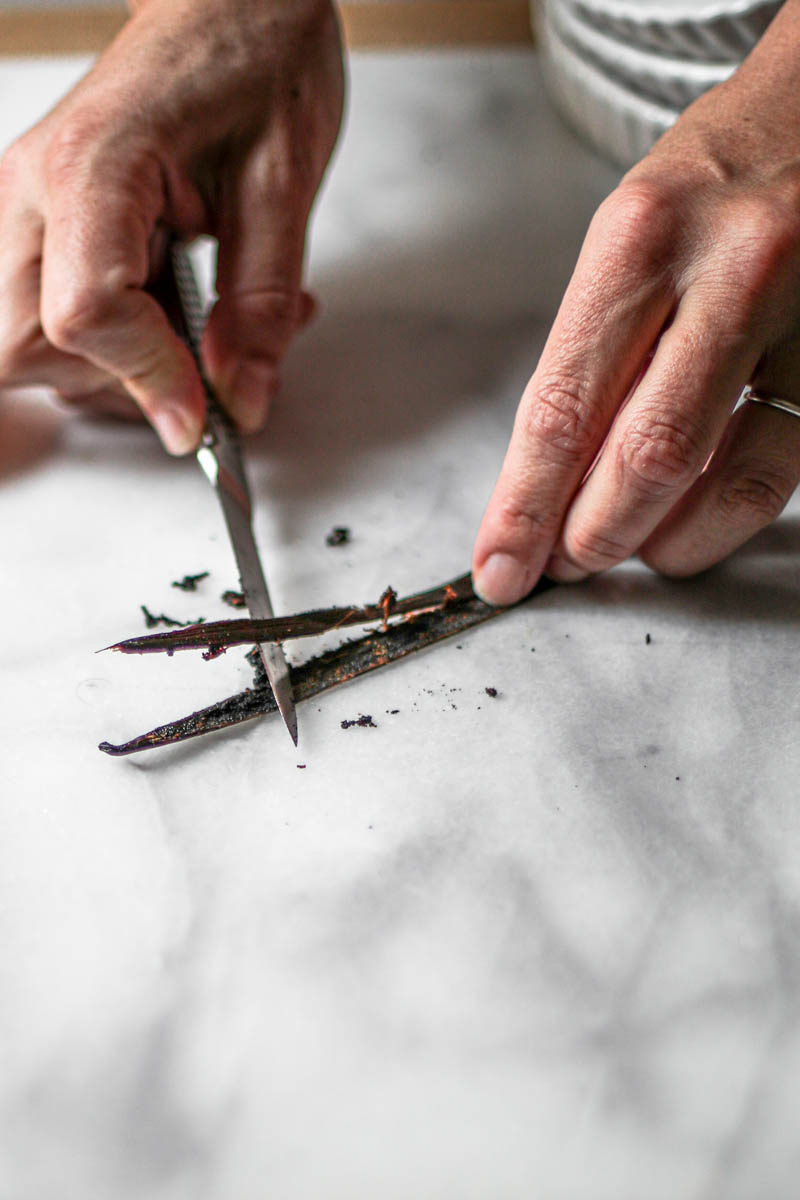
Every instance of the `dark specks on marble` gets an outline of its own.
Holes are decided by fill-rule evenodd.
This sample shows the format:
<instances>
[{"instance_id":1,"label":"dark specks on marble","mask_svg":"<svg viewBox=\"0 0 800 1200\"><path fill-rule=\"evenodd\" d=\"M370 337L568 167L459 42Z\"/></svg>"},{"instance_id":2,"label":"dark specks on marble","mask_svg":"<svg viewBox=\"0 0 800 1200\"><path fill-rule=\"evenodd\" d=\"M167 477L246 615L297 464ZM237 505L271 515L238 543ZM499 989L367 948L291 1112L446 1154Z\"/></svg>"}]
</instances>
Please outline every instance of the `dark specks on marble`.
<instances>
[{"instance_id":1,"label":"dark specks on marble","mask_svg":"<svg viewBox=\"0 0 800 1200\"><path fill-rule=\"evenodd\" d=\"M348 729L353 727L374 728L378 727L370 714L360 714L357 718L351 719L345 719L341 721L341 729Z\"/></svg>"},{"instance_id":2,"label":"dark specks on marble","mask_svg":"<svg viewBox=\"0 0 800 1200\"><path fill-rule=\"evenodd\" d=\"M197 590L197 583L208 577L209 573L207 570L196 574L185 574L182 579L173 581L171 585L174 588L189 592L193 592Z\"/></svg>"},{"instance_id":3,"label":"dark specks on marble","mask_svg":"<svg viewBox=\"0 0 800 1200\"><path fill-rule=\"evenodd\" d=\"M333 547L341 545L348 544L351 536L349 527L343 526L334 526L326 536L325 541L329 547Z\"/></svg>"}]
</instances>

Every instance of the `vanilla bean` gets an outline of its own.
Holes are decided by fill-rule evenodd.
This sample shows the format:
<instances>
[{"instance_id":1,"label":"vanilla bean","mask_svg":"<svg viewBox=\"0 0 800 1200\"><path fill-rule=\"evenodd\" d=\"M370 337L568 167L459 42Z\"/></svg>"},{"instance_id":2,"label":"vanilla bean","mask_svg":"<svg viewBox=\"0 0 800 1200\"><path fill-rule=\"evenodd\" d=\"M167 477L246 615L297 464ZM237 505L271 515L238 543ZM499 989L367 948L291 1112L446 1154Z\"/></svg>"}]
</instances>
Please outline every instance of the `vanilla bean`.
<instances>
[{"instance_id":1,"label":"vanilla bean","mask_svg":"<svg viewBox=\"0 0 800 1200\"><path fill-rule=\"evenodd\" d=\"M378 603L346 608L340 607L313 610L291 616L272 618L268 620L236 619L208 622L162 633L129 638L108 648L125 653L149 653L202 648L216 652L231 646L261 642L278 641L318 635L334 630L379 620L385 623L388 618L441 609L463 600L475 599L470 576L465 574L447 584L401 599L388 587Z\"/></svg>"},{"instance_id":2,"label":"vanilla bean","mask_svg":"<svg viewBox=\"0 0 800 1200\"><path fill-rule=\"evenodd\" d=\"M473 595L450 603L436 611L429 611L347 643L290 669L293 692L297 702L309 699L358 676L377 669L437 642L462 633L509 610L488 606ZM277 706L269 686L261 686L247 690L176 721L162 725L123 744L100 743L99 749L113 756L121 756L176 743L276 712ZM541 580L530 596L538 595L552 586L548 580Z\"/></svg>"}]
</instances>

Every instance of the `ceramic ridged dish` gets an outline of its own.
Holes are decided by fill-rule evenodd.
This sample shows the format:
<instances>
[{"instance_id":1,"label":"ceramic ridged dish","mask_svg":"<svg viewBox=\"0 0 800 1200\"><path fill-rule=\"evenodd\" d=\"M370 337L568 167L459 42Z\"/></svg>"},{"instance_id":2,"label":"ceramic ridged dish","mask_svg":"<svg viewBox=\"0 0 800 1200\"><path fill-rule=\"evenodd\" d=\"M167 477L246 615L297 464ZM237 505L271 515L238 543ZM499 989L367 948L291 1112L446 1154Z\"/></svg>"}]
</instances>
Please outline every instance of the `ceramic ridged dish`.
<instances>
[{"instance_id":1,"label":"ceramic ridged dish","mask_svg":"<svg viewBox=\"0 0 800 1200\"><path fill-rule=\"evenodd\" d=\"M711 62L740 61L759 39L781 6L782 0L561 0L562 4L573 9L576 15L599 31L639 48L669 55Z\"/></svg>"},{"instance_id":2,"label":"ceramic ridged dish","mask_svg":"<svg viewBox=\"0 0 800 1200\"><path fill-rule=\"evenodd\" d=\"M660 105L625 88L578 55L560 36L547 19L537 23L544 71L552 99L569 124L595 148L622 166L629 166L643 156L657 139L679 117L679 111L666 105Z\"/></svg>"},{"instance_id":3,"label":"ceramic ridged dish","mask_svg":"<svg viewBox=\"0 0 800 1200\"><path fill-rule=\"evenodd\" d=\"M643 50L602 33L582 20L571 8L558 0L546 0L547 19L563 41L585 60L596 67L611 79L657 103L681 110L710 88L724 81L738 67L738 62L716 63L703 63L696 60L677 58Z\"/></svg>"}]
</instances>

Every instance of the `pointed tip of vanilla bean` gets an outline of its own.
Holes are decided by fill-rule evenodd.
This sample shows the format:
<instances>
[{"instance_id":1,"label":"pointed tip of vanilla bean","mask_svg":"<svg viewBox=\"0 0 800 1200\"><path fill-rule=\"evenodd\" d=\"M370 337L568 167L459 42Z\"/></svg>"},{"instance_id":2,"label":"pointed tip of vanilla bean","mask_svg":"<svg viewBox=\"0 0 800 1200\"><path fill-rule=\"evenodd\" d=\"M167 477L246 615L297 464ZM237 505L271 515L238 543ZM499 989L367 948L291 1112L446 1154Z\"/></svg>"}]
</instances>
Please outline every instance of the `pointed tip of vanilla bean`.
<instances>
[{"instance_id":1,"label":"pointed tip of vanilla bean","mask_svg":"<svg viewBox=\"0 0 800 1200\"><path fill-rule=\"evenodd\" d=\"M103 740L98 746L99 750L111 756L119 756L123 755L127 752L124 746L115 745Z\"/></svg>"}]
</instances>

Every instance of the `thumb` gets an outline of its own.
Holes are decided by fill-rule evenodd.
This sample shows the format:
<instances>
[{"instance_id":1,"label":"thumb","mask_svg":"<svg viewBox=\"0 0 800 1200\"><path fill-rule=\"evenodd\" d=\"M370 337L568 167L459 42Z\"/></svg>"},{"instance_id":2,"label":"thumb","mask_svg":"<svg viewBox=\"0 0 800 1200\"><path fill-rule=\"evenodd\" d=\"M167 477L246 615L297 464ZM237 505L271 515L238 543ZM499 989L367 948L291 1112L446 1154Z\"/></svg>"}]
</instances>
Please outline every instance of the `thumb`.
<instances>
[{"instance_id":1,"label":"thumb","mask_svg":"<svg viewBox=\"0 0 800 1200\"><path fill-rule=\"evenodd\" d=\"M250 433L262 427L279 381L279 367L293 336L313 316L314 300L300 289L309 206L286 179L279 185L271 176L286 175L265 154L266 162L252 161L239 178L233 205L224 206L220 228L217 279L218 301L210 314L202 349L209 374L227 411L242 430Z\"/></svg>"}]
</instances>

